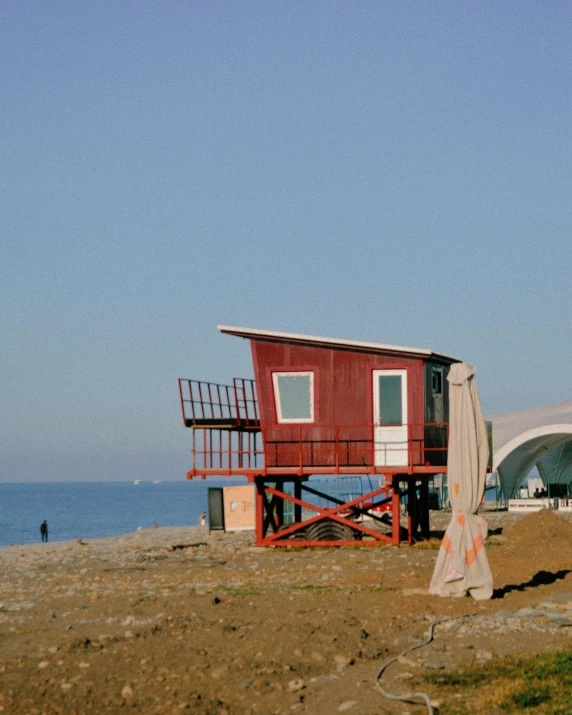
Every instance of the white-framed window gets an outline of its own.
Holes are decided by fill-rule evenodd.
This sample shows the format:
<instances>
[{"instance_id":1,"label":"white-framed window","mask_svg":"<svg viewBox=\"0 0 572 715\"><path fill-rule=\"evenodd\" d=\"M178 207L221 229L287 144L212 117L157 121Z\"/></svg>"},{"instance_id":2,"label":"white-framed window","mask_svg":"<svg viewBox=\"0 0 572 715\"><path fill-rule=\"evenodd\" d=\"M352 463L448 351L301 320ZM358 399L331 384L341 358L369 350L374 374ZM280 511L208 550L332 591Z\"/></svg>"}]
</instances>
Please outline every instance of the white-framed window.
<instances>
[{"instance_id":1,"label":"white-framed window","mask_svg":"<svg viewBox=\"0 0 572 715\"><path fill-rule=\"evenodd\" d=\"M310 371L273 372L272 375L276 409L278 423L312 423L314 419L314 373Z\"/></svg>"}]
</instances>

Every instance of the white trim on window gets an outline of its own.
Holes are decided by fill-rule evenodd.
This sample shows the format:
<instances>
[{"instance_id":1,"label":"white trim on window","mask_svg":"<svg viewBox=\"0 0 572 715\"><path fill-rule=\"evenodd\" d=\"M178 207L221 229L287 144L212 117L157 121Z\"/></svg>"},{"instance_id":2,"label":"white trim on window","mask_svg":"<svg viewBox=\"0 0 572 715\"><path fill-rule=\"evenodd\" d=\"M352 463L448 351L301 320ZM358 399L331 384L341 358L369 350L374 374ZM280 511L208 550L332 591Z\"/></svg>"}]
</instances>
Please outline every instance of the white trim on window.
<instances>
[{"instance_id":1,"label":"white trim on window","mask_svg":"<svg viewBox=\"0 0 572 715\"><path fill-rule=\"evenodd\" d=\"M272 375L276 413L278 423L314 423L314 373L311 371L286 371L284 372L273 372ZM283 417L282 403L280 396L280 378L286 378L289 377L309 377L309 407L310 415L302 417Z\"/></svg>"},{"instance_id":2,"label":"white trim on window","mask_svg":"<svg viewBox=\"0 0 572 715\"><path fill-rule=\"evenodd\" d=\"M382 376L397 376L401 377L401 400L402 420L401 425L407 425L408 421L407 377L407 369L380 369L373 371L374 385L373 395L374 397L374 423L378 426L384 427L380 422L380 399L378 378Z\"/></svg>"}]
</instances>

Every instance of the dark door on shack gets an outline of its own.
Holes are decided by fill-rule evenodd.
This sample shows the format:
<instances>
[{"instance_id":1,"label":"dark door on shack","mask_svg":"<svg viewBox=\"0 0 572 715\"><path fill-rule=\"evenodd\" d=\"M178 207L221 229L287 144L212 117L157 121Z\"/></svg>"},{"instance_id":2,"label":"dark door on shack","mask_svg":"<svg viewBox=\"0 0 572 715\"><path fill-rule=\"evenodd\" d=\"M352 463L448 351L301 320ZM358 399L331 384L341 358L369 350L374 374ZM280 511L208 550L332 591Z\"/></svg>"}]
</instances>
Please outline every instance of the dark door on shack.
<instances>
[{"instance_id":1,"label":"dark door on shack","mask_svg":"<svg viewBox=\"0 0 572 715\"><path fill-rule=\"evenodd\" d=\"M209 526L209 531L216 530L225 530L224 511L223 488L208 487L208 504Z\"/></svg>"}]
</instances>

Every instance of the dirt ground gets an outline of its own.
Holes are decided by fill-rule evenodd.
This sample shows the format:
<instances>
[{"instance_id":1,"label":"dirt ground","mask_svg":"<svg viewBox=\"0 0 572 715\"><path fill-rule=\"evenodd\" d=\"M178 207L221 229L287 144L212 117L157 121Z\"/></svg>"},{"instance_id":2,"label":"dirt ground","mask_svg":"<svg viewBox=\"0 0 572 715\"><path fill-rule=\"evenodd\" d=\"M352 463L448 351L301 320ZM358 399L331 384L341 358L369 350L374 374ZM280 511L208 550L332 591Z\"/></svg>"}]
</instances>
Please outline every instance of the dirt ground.
<instances>
[{"instance_id":1,"label":"dirt ground","mask_svg":"<svg viewBox=\"0 0 572 715\"><path fill-rule=\"evenodd\" d=\"M486 547L494 580L495 598L485 602L429 596L427 590L436 558L438 541L413 546L274 550L255 548L251 533L222 534L197 527L149 530L83 544L70 542L0 548L0 713L169 713L186 712L222 715L349 712L353 715L427 712L426 707L386 699L375 685L380 666L426 638L434 618L454 617L435 626L434 641L403 656L383 674L382 688L399 693L421 689L439 702L439 688L423 683L423 672L482 662L511 653L527 654L572 645L572 519L545 510L522 517L504 512L485 514L492 533ZM433 511L430 523L436 537L445 529L450 515ZM461 692L454 695L460 702L466 695Z\"/></svg>"}]
</instances>

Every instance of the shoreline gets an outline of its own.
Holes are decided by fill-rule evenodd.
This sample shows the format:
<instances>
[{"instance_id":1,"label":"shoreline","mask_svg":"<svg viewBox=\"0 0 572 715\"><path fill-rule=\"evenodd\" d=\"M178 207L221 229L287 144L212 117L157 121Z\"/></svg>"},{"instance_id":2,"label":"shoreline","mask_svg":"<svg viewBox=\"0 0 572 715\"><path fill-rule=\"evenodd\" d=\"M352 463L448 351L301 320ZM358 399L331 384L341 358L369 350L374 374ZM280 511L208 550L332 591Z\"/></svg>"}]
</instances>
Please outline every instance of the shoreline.
<instances>
[{"instance_id":1,"label":"shoreline","mask_svg":"<svg viewBox=\"0 0 572 715\"><path fill-rule=\"evenodd\" d=\"M30 548L37 547L41 548L54 547L59 547L72 545L85 546L90 544L115 540L143 539L154 540L160 542L170 534L174 536L179 533L183 535L190 531L196 530L202 533L206 530L208 534L208 527L198 526L163 526L141 527L134 531L130 531L120 534L114 534L105 536L91 537L44 542L38 541L23 543L16 543L0 546L0 555L4 550L16 548Z\"/></svg>"},{"instance_id":2,"label":"shoreline","mask_svg":"<svg viewBox=\"0 0 572 715\"><path fill-rule=\"evenodd\" d=\"M204 526L194 525L161 526L157 525L145 527L139 527L135 530L103 536L73 538L48 542L34 541L23 543L16 542L0 546L0 555L5 549L18 548L39 548L68 546L82 543L86 546L90 543L114 540L139 540L142 544L145 539L160 543L168 537L175 539L195 532L208 536L225 535L230 538L238 532L231 531L227 532L217 531L209 532L208 524ZM490 531L515 523L527 515L527 512L509 512L505 509L498 510L485 501L479 512L486 520ZM439 532L444 531L451 517L451 510L431 510L430 515L431 532ZM558 517L568 520L572 523L572 512L556 512ZM254 529L243 529L243 533L252 535L254 541ZM402 514L401 519L402 526L406 527L406 517Z\"/></svg>"}]
</instances>

